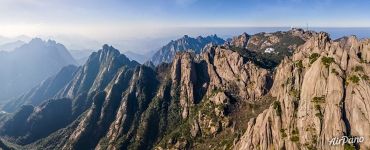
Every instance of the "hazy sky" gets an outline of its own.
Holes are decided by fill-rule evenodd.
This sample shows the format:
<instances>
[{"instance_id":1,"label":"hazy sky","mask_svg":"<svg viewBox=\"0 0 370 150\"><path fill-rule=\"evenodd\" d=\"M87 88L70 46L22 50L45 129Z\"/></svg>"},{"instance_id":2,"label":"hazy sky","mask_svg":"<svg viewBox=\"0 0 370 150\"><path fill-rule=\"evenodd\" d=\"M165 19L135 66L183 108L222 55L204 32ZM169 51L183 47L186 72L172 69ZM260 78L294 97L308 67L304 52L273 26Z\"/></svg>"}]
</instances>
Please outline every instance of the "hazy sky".
<instances>
[{"instance_id":1,"label":"hazy sky","mask_svg":"<svg viewBox=\"0 0 370 150\"><path fill-rule=\"evenodd\" d=\"M9 36L25 35L32 36L61 36L84 37L104 42L115 39L153 38L172 34L171 32L177 30L168 28L185 27L245 27L256 26L260 27L291 26L306 26L307 22L309 26L330 27L370 27L370 0L0 0L0 35Z\"/></svg>"}]
</instances>

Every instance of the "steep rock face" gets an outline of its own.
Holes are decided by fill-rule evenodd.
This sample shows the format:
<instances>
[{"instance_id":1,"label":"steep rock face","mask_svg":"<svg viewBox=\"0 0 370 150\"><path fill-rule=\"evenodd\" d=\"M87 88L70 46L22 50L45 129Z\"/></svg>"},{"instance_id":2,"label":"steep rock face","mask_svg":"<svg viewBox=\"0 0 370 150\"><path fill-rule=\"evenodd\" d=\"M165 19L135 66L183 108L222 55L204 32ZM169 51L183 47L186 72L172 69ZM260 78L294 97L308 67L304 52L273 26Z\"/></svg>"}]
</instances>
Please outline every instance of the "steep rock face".
<instances>
[{"instance_id":1,"label":"steep rock face","mask_svg":"<svg viewBox=\"0 0 370 150\"><path fill-rule=\"evenodd\" d=\"M180 93L180 104L183 110L182 113L182 117L187 119L189 111L189 107L195 103L195 97L194 99L195 93L195 85L197 82L197 74L195 66L195 64L193 56L192 57L190 53L184 53L181 55L176 55L173 62L171 70L172 70L171 75L172 83L180 87L180 89L178 89Z\"/></svg>"},{"instance_id":2,"label":"steep rock face","mask_svg":"<svg viewBox=\"0 0 370 150\"><path fill-rule=\"evenodd\" d=\"M248 124L248 128L241 140L236 144L235 149L276 149L280 148L293 149L301 148L304 149L342 149L342 146L333 146L329 145L329 141L335 137L350 136L369 138L369 134L365 130L369 129L369 122L364 119L369 117L369 113L366 109L369 102L369 91L370 85L368 77L369 71L369 59L367 59L369 40L361 41L353 37L346 38L338 41L331 41L326 33L320 33L310 39L303 45L299 47L291 60L287 58L280 64L275 74L275 79L274 84L270 93L278 99L270 108L266 110L255 119L251 120ZM346 145L346 147L356 146L365 149L369 149L369 142L366 141L357 145Z\"/></svg>"},{"instance_id":3,"label":"steep rock face","mask_svg":"<svg viewBox=\"0 0 370 150\"><path fill-rule=\"evenodd\" d=\"M216 44L217 45L224 44L225 41L215 35L211 36L203 37L200 36L196 38L188 37L190 36L185 35L185 36L175 41L172 41L163 47L155 53L152 57L150 61L152 61L154 65L157 65L164 62L167 63L173 62L172 61L175 56L177 52L191 51L197 54L201 53L202 48L206 45L210 43Z\"/></svg>"},{"instance_id":4,"label":"steep rock face","mask_svg":"<svg viewBox=\"0 0 370 150\"><path fill-rule=\"evenodd\" d=\"M63 121L71 124L51 134L48 138L36 141L38 148L75 149L147 149L155 147L172 148L170 147L187 148L194 147L196 142L191 140L201 137L210 139L217 134L231 130L232 119L229 113L229 107L243 101L253 101L267 92L270 82L269 71L262 69L246 60L236 52L215 46L199 56L187 52L178 54L171 65L163 64L154 69L146 66L130 67L127 62L120 67L108 67L115 66L121 62L102 61L98 63L100 71L90 74L96 78L90 82L85 82L87 77L82 72L89 73L93 71L88 71L92 62L97 61L92 58L103 60L93 54L87 64L78 71L71 82L55 97L68 97L71 103L69 111L64 113L69 114L71 121ZM66 140L55 143L51 142L61 136L67 136ZM37 116L38 112L48 107L39 107L30 116ZM85 84L89 84L94 90L87 89L78 91ZM118 70L112 75L103 72L108 72L113 69ZM106 84L97 84L104 80L110 81ZM227 144L229 147L234 135ZM237 77L240 73L245 77ZM105 56L104 52L97 52ZM110 58L115 61L115 56ZM78 108L83 106L87 109ZM112 50L106 53L112 53ZM229 87L237 87L232 89Z\"/></svg>"},{"instance_id":5,"label":"steep rock face","mask_svg":"<svg viewBox=\"0 0 370 150\"><path fill-rule=\"evenodd\" d=\"M369 116L367 110L369 98L369 40L360 41L353 37L343 38L332 42L326 33L319 33L308 39L306 43L298 48L292 58L285 58L272 75L271 70L263 69L257 60L243 55L246 50L238 51L225 45L221 46L207 45L199 55L189 52L178 53L170 64L164 63L156 67L141 65L127 59L112 47L104 46L102 50L91 55L87 63L76 71L71 81L55 95L54 99L46 101L37 107L27 106L8 118L0 116L0 135L10 142L22 145L23 149L221 149L300 149L337 149L342 147L328 146L328 140L344 135L369 137L367 131L370 124L365 121ZM55 116L61 119L54 122L49 129L44 125ZM364 149L368 148L368 141L357 146Z\"/></svg>"},{"instance_id":6,"label":"steep rock face","mask_svg":"<svg viewBox=\"0 0 370 150\"><path fill-rule=\"evenodd\" d=\"M76 67L69 68L67 67L58 74L55 78L52 78L44 84L40 84L40 88L37 87L27 95L31 94L32 96L26 98L34 101L29 101L36 106L29 116L19 117L19 115L15 115L2 126L3 132L0 132L1 135L9 137L9 140L17 144L26 145L51 134L52 133L70 124L74 121L79 122L79 117L102 92L98 89L105 89L120 70L129 70L135 67L138 63L134 61L131 61L112 47L104 45L102 50L93 54L89 59L88 63L76 70ZM72 78L67 83L63 81L62 83L58 82L60 77L65 77L66 73ZM16 132L10 129L16 124L21 126ZM44 93L39 97L31 97L36 95L32 93ZM69 134L70 130L65 130L59 134ZM21 120L21 123L12 123L12 120ZM58 121L52 121L53 116L58 118ZM94 70L96 66L99 66L97 71ZM29 102L27 101L21 104L26 104ZM37 103L42 103L37 107ZM56 87L58 89L53 89L52 87ZM25 114L23 113L14 113L17 114ZM21 131L23 133L16 134ZM63 143L58 143L55 145L62 144ZM111 111L109 114L113 114ZM54 98L50 100L49 98Z\"/></svg>"},{"instance_id":7,"label":"steep rock face","mask_svg":"<svg viewBox=\"0 0 370 150\"><path fill-rule=\"evenodd\" d=\"M90 149L94 148L99 149L148 149L156 145L159 147L192 147L192 143L187 135L191 135L190 130L182 130L194 125L194 138L201 134L207 137L211 137L219 132L224 128L230 128L230 118L225 110L231 103L231 99L236 99L240 101L252 100L265 94L268 80L268 71L260 68L250 63L244 62L241 56L236 52L218 47L214 47L212 51L206 52L201 56L195 56L194 54L186 52L176 55L171 66L164 66L164 71L159 66L156 71L144 66L139 67L134 70L120 70L102 93L95 97L92 107L90 107L76 129L69 137L62 149ZM233 84L240 84L240 86L246 86L232 93L226 89L235 85ZM228 77L240 74L244 74L246 78L240 79L239 83L234 83L235 77ZM174 133L182 135L178 137L173 137ZM224 66L223 62L228 62L230 65ZM201 114L208 110L210 114ZM254 85L249 87L246 85L254 83ZM214 119L214 114L220 117ZM162 139L167 139L173 142L168 143L168 141ZM206 105L212 106L208 109Z\"/></svg>"},{"instance_id":8,"label":"steep rock face","mask_svg":"<svg viewBox=\"0 0 370 150\"><path fill-rule=\"evenodd\" d=\"M248 61L238 53L230 50L224 49L221 47L217 47L202 55L207 63L208 73L210 76L210 85L213 89L218 86L219 88L223 88L233 94L235 98L247 100L252 99L252 100L265 94L268 90L270 86L271 82L269 78L269 72L266 70L259 67L250 61Z\"/></svg>"},{"instance_id":9,"label":"steep rock face","mask_svg":"<svg viewBox=\"0 0 370 150\"><path fill-rule=\"evenodd\" d=\"M236 37L233 37L233 38L230 44L231 45L242 48L249 48L247 47L248 43L248 42L251 36L246 33L244 33Z\"/></svg>"},{"instance_id":10,"label":"steep rock face","mask_svg":"<svg viewBox=\"0 0 370 150\"><path fill-rule=\"evenodd\" d=\"M139 118L129 115L135 115L135 112L140 110L141 112L142 107L146 108L147 102L139 101L136 99L136 95L139 96L136 92L140 92L141 88L145 88L142 85L142 80L149 81L139 77L140 76L144 76L140 73L145 73L144 70L139 69L134 72L129 70L120 72L117 77L113 80L103 93L98 97L94 98L94 102L92 107L88 110L87 114L77 128L72 134L64 148L93 148L97 145L99 140L104 137L105 134L107 134L110 124L114 121L116 117L122 117L120 114L121 108L123 112L126 109L132 110L124 114L130 116L130 120ZM150 100L150 98L146 97L142 97L143 100ZM149 76L146 75L146 77L153 77L153 75ZM127 104L131 107L126 108ZM139 81L141 85L137 85ZM118 134L115 131L114 134ZM130 124L126 126L129 127Z\"/></svg>"},{"instance_id":11,"label":"steep rock face","mask_svg":"<svg viewBox=\"0 0 370 150\"><path fill-rule=\"evenodd\" d=\"M183 123L178 127L174 129L161 140L156 148L173 148L177 149L188 148L202 148L206 143L201 142L193 139L201 138L208 140L217 135L222 135L232 130L232 120L229 109L234 105L248 101L253 101L265 94L268 90L270 80L269 77L269 71L258 67L249 61L244 60L240 54L231 50L225 49L220 46L215 46L197 57L189 53L183 53L176 56L172 64L171 77L174 85L180 86L179 96L182 120ZM230 146L234 137L234 133L227 138L227 143L218 143L218 146ZM238 76L243 74L243 77Z\"/></svg>"},{"instance_id":12,"label":"steep rock face","mask_svg":"<svg viewBox=\"0 0 370 150\"><path fill-rule=\"evenodd\" d=\"M59 94L60 97L76 97L78 93L90 93L94 91L101 91L109 82L114 76L118 69L125 65L129 67L133 67L140 64L134 61L131 61L125 56L119 53L119 51L108 45L104 45L102 50L97 52L93 52L89 58L84 66L80 69L79 69L71 83L61 92Z\"/></svg>"}]
</instances>

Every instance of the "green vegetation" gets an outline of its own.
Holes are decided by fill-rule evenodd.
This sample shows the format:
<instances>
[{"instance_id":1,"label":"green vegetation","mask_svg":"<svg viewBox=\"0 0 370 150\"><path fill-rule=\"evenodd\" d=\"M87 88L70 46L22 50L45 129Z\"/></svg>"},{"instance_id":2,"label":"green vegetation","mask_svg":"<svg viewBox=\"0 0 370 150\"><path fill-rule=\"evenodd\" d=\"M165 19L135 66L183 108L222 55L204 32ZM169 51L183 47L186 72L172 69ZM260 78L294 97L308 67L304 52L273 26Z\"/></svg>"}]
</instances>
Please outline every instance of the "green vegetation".
<instances>
[{"instance_id":1,"label":"green vegetation","mask_svg":"<svg viewBox=\"0 0 370 150\"><path fill-rule=\"evenodd\" d=\"M223 139L220 143L220 148L222 146L226 149L231 149L233 145L234 139L236 137L232 136L226 136L225 138L221 138Z\"/></svg>"},{"instance_id":2,"label":"green vegetation","mask_svg":"<svg viewBox=\"0 0 370 150\"><path fill-rule=\"evenodd\" d=\"M284 57L278 58L277 59L275 54L272 54L255 51L251 51L247 49L234 46L230 46L229 49L240 54L241 55L247 60L253 62L257 65L263 68L270 69L275 68L280 62ZM254 49L253 47L252 49ZM286 56L285 54L284 56Z\"/></svg>"},{"instance_id":3,"label":"green vegetation","mask_svg":"<svg viewBox=\"0 0 370 150\"><path fill-rule=\"evenodd\" d=\"M289 92L289 96L290 95L296 98L299 98L299 94L298 90L294 89L293 89Z\"/></svg>"},{"instance_id":4,"label":"green vegetation","mask_svg":"<svg viewBox=\"0 0 370 150\"><path fill-rule=\"evenodd\" d=\"M321 109L321 107L319 103L325 103L325 99L322 95L322 97L314 97L312 101L313 102L315 103L314 107L317 112L315 115L317 117L321 120L322 120L323 116Z\"/></svg>"},{"instance_id":5,"label":"green vegetation","mask_svg":"<svg viewBox=\"0 0 370 150\"><path fill-rule=\"evenodd\" d=\"M357 83L361 80L360 79L357 75L353 75L348 78L350 82L351 81L352 83L359 84Z\"/></svg>"},{"instance_id":6,"label":"green vegetation","mask_svg":"<svg viewBox=\"0 0 370 150\"><path fill-rule=\"evenodd\" d=\"M234 51L238 52L240 54L244 57L254 62L258 65L264 68L270 69L274 68L287 56L292 56L293 52L296 47L305 43L305 40L298 36L295 36L290 33L276 32L271 34L279 40L275 42L271 42L270 39L271 36L267 36L263 33L259 33L251 36L250 38L257 42L250 42L247 44L247 48L239 48L234 46L230 46L229 48ZM263 46L266 41L272 44L268 46L269 48L273 48L275 51L272 53L265 53L264 51L268 47Z\"/></svg>"},{"instance_id":7,"label":"green vegetation","mask_svg":"<svg viewBox=\"0 0 370 150\"><path fill-rule=\"evenodd\" d=\"M293 113L293 117L295 117L296 119L299 105L299 99L293 99L292 104L293 104L294 112Z\"/></svg>"},{"instance_id":8,"label":"green vegetation","mask_svg":"<svg viewBox=\"0 0 370 150\"><path fill-rule=\"evenodd\" d=\"M330 64L334 62L334 58L330 57L324 57L326 56L322 57L321 61L326 68L329 68Z\"/></svg>"},{"instance_id":9,"label":"green vegetation","mask_svg":"<svg viewBox=\"0 0 370 150\"><path fill-rule=\"evenodd\" d=\"M367 62L363 59L360 59L360 63L365 63Z\"/></svg>"},{"instance_id":10,"label":"green vegetation","mask_svg":"<svg viewBox=\"0 0 370 150\"><path fill-rule=\"evenodd\" d=\"M230 48L229 46L230 50L240 53L243 51L245 51L245 49L240 47L234 46L230 46ZM226 48L224 47L223 47L224 49Z\"/></svg>"},{"instance_id":11,"label":"green vegetation","mask_svg":"<svg viewBox=\"0 0 370 150\"><path fill-rule=\"evenodd\" d=\"M309 60L310 64L312 64L318 59L320 55L318 53L314 53L309 56Z\"/></svg>"},{"instance_id":12,"label":"green vegetation","mask_svg":"<svg viewBox=\"0 0 370 150\"><path fill-rule=\"evenodd\" d=\"M354 66L356 67L352 69L356 72L363 72L364 70L364 68L362 66L358 65L356 66Z\"/></svg>"},{"instance_id":13,"label":"green vegetation","mask_svg":"<svg viewBox=\"0 0 370 150\"><path fill-rule=\"evenodd\" d=\"M320 111L321 110L321 106L317 104L315 105L314 106L315 110Z\"/></svg>"},{"instance_id":14,"label":"green vegetation","mask_svg":"<svg viewBox=\"0 0 370 150\"><path fill-rule=\"evenodd\" d=\"M338 75L340 74L336 71L337 70L333 68L331 71L331 73L336 74L334 75Z\"/></svg>"},{"instance_id":15,"label":"green vegetation","mask_svg":"<svg viewBox=\"0 0 370 150\"><path fill-rule=\"evenodd\" d=\"M319 97L314 97L312 101L312 102L317 103L325 103L325 97L323 96Z\"/></svg>"},{"instance_id":16,"label":"green vegetation","mask_svg":"<svg viewBox=\"0 0 370 150\"><path fill-rule=\"evenodd\" d=\"M306 146L308 150L317 150L316 146L317 140L317 135L315 134L311 136L313 137L312 138L311 143L305 143L304 146Z\"/></svg>"},{"instance_id":17,"label":"green vegetation","mask_svg":"<svg viewBox=\"0 0 370 150\"><path fill-rule=\"evenodd\" d=\"M288 137L287 136L286 132L285 134L285 129L280 129L280 131L282 138Z\"/></svg>"},{"instance_id":18,"label":"green vegetation","mask_svg":"<svg viewBox=\"0 0 370 150\"><path fill-rule=\"evenodd\" d=\"M312 137L312 143L317 143L317 138L318 138L316 134L315 133Z\"/></svg>"},{"instance_id":19,"label":"green vegetation","mask_svg":"<svg viewBox=\"0 0 370 150\"><path fill-rule=\"evenodd\" d=\"M354 146L347 143L344 145L344 150L356 150L356 148Z\"/></svg>"},{"instance_id":20,"label":"green vegetation","mask_svg":"<svg viewBox=\"0 0 370 150\"><path fill-rule=\"evenodd\" d=\"M316 111L319 111L315 114L316 118L317 116L321 121L323 117L323 115L321 111L321 106L317 104L314 106Z\"/></svg>"},{"instance_id":21,"label":"green vegetation","mask_svg":"<svg viewBox=\"0 0 370 150\"><path fill-rule=\"evenodd\" d=\"M300 69L304 68L302 61L303 60L299 60L294 62L295 67L300 68Z\"/></svg>"},{"instance_id":22,"label":"green vegetation","mask_svg":"<svg viewBox=\"0 0 370 150\"><path fill-rule=\"evenodd\" d=\"M273 109L274 108L277 115L280 116L281 116L281 110L282 112L281 107L281 106L279 101L274 101L273 105Z\"/></svg>"},{"instance_id":23,"label":"green vegetation","mask_svg":"<svg viewBox=\"0 0 370 150\"><path fill-rule=\"evenodd\" d=\"M284 131L282 134L283 139L284 138L288 136L287 135Z\"/></svg>"},{"instance_id":24,"label":"green vegetation","mask_svg":"<svg viewBox=\"0 0 370 150\"><path fill-rule=\"evenodd\" d=\"M294 135L289 139L293 142L298 142L299 141L299 137L296 135Z\"/></svg>"},{"instance_id":25,"label":"green vegetation","mask_svg":"<svg viewBox=\"0 0 370 150\"><path fill-rule=\"evenodd\" d=\"M214 90L213 88L209 97L212 97L216 95L220 92L223 92L223 90L219 88L215 87Z\"/></svg>"},{"instance_id":26,"label":"green vegetation","mask_svg":"<svg viewBox=\"0 0 370 150\"><path fill-rule=\"evenodd\" d=\"M293 129L292 132L293 135L298 135L299 133L298 129Z\"/></svg>"},{"instance_id":27,"label":"green vegetation","mask_svg":"<svg viewBox=\"0 0 370 150\"><path fill-rule=\"evenodd\" d=\"M370 80L369 79L369 76L367 75L362 75L361 78L366 81Z\"/></svg>"},{"instance_id":28,"label":"green vegetation","mask_svg":"<svg viewBox=\"0 0 370 150\"><path fill-rule=\"evenodd\" d=\"M316 150L318 149L314 146L312 145L307 145L307 149L310 150Z\"/></svg>"}]
</instances>

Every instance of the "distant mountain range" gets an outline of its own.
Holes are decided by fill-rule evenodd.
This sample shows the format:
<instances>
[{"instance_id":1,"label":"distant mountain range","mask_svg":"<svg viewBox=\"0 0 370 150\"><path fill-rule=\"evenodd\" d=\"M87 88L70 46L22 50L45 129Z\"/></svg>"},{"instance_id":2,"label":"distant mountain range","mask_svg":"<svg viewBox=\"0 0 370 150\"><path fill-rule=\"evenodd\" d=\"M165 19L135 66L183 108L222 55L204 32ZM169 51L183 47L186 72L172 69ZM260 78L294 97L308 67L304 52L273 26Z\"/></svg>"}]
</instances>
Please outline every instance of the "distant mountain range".
<instances>
[{"instance_id":1,"label":"distant mountain range","mask_svg":"<svg viewBox=\"0 0 370 150\"><path fill-rule=\"evenodd\" d=\"M64 46L53 41L44 41L40 39L36 38L29 42L17 48L12 51L8 52L1 51L0 54L0 83L2 83L0 86L0 101L3 101L19 95L24 92L25 92L41 82L43 80L52 75L56 74L62 67L73 64L73 65L77 63L72 57Z\"/></svg>"},{"instance_id":2,"label":"distant mountain range","mask_svg":"<svg viewBox=\"0 0 370 150\"><path fill-rule=\"evenodd\" d=\"M212 44L219 45L224 43L225 41L221 38L217 37L217 35L202 37L200 36L196 38L194 38L190 37L186 35L181 38L174 41L169 42L169 43L161 48L151 57L150 61L155 65L157 65L164 62L168 63L172 61L177 52L181 52L188 51L193 52L197 54L201 53L201 50L208 44Z\"/></svg>"},{"instance_id":3,"label":"distant mountain range","mask_svg":"<svg viewBox=\"0 0 370 150\"><path fill-rule=\"evenodd\" d=\"M296 48L301 45L311 36L311 32L305 32L301 29L295 29L287 31L281 31L270 33L265 33L263 32L252 35L249 35L245 33L241 35L232 38L227 41L225 41L215 35L211 36L193 38L186 35L179 39L170 42L157 51L151 58L150 61L155 65L165 62L166 63L172 62L173 58L177 52L185 52L183 51L193 52L196 54L200 54L204 49L208 48L213 45L222 45L227 47L235 51L239 51L246 57L250 56L251 59L258 59L267 67L274 67L286 56L291 56Z\"/></svg>"},{"instance_id":4,"label":"distant mountain range","mask_svg":"<svg viewBox=\"0 0 370 150\"><path fill-rule=\"evenodd\" d=\"M0 44L0 51L11 51L27 43L23 42L25 41L18 40L16 41L14 41L6 43Z\"/></svg>"},{"instance_id":5,"label":"distant mountain range","mask_svg":"<svg viewBox=\"0 0 370 150\"><path fill-rule=\"evenodd\" d=\"M91 50L69 50L69 51L73 57L77 62L80 65L86 64L85 63L91 54L92 53L95 51ZM126 51L122 53L125 54L129 59L134 60L140 63L144 63L152 56L154 52L150 52L146 54L140 54L130 51Z\"/></svg>"}]
</instances>

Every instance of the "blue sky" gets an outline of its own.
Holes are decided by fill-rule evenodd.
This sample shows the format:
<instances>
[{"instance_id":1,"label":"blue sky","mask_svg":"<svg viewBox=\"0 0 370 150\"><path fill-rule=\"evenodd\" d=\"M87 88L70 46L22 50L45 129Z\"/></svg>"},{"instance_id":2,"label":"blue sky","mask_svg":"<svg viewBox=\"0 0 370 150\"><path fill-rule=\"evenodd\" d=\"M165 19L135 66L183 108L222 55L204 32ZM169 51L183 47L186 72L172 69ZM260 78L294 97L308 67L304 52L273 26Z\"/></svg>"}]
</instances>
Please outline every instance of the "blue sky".
<instances>
[{"instance_id":1,"label":"blue sky","mask_svg":"<svg viewBox=\"0 0 370 150\"><path fill-rule=\"evenodd\" d=\"M52 36L61 35L89 37L94 39L103 40L144 37L153 37L165 34L171 34L169 28L184 27L275 27L306 26L306 25L318 27L370 27L370 0L0 0L0 27L2 30L0 35L13 36L24 34L30 36Z\"/></svg>"},{"instance_id":2,"label":"blue sky","mask_svg":"<svg viewBox=\"0 0 370 150\"><path fill-rule=\"evenodd\" d=\"M284 26L288 26L292 24L301 25L307 22L315 26L369 26L370 15L370 1L366 0L263 0L1 0L0 10L2 19L2 23L56 23L70 24L103 23L114 23L127 24L148 23L153 25L184 26Z\"/></svg>"}]
</instances>

